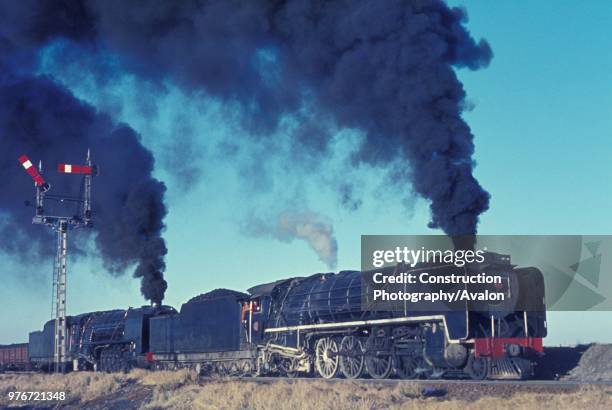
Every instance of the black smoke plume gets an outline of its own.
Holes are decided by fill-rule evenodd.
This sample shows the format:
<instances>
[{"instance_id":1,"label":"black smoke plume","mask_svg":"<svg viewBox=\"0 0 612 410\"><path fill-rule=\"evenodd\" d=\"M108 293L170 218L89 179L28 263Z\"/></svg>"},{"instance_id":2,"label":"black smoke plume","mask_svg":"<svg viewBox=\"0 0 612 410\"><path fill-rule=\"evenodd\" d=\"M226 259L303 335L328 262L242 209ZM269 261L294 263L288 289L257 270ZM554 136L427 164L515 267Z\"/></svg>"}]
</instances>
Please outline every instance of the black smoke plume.
<instances>
[{"instance_id":1,"label":"black smoke plume","mask_svg":"<svg viewBox=\"0 0 612 410\"><path fill-rule=\"evenodd\" d=\"M163 200L165 185L152 177L154 161L151 153L142 146L136 133L129 127L116 124L76 98L49 78L20 73L31 60L19 52L5 39L0 39L0 145L2 149L0 157L0 179L2 186L0 193L0 249L30 261L51 260L55 251L55 240L47 228L30 223L35 209L24 206L24 200L32 200L35 191L32 181L17 161L19 155L27 154L35 165L42 160L45 179L52 184L49 194L78 195L81 180L78 176L57 174L55 170L58 163L83 164L88 147L102 174L93 181L93 204L96 253L102 256L105 266L112 272L120 273L135 265L134 276L141 278L141 290L144 297L158 303L162 301L167 285L163 277L166 248L161 236L166 209ZM53 203L52 199L46 199L47 211L53 215L72 215L71 205ZM84 252L88 249L81 240L87 239L77 234L70 242L71 252Z\"/></svg>"},{"instance_id":2,"label":"black smoke plume","mask_svg":"<svg viewBox=\"0 0 612 410\"><path fill-rule=\"evenodd\" d=\"M476 232L479 215L488 208L489 196L473 176L473 135L461 116L466 94L453 69L465 67L472 70L487 66L493 54L485 40L476 42L464 27L467 17L463 10L449 7L441 0L348 0L328 1L306 0L115 1L108 0L41 2L31 1L7 2L0 12L2 26L21 44L41 46L60 36L79 44L84 52L102 49L119 57L125 69L153 81L170 81L189 90L203 89L211 96L240 105L243 109L244 125L252 135L265 135L275 128L282 117L308 107L312 120L331 117L338 126L362 129L366 138L352 159L355 164L366 163L384 167L399 162L403 168L394 174L404 176L394 183L399 187L412 182L414 191L431 202L431 226L440 228L450 235L468 235ZM310 133L296 133L296 145L323 153L328 147L326 136L313 138Z\"/></svg>"}]
</instances>

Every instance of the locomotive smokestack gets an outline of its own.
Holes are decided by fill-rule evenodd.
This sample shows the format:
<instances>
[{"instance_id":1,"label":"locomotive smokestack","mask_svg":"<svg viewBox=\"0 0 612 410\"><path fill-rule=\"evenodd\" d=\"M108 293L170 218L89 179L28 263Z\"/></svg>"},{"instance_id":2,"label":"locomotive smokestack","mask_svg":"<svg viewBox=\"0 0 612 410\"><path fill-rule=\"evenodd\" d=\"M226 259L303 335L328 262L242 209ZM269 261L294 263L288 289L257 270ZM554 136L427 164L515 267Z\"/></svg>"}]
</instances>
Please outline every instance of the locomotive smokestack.
<instances>
[{"instance_id":1,"label":"locomotive smokestack","mask_svg":"<svg viewBox=\"0 0 612 410\"><path fill-rule=\"evenodd\" d=\"M459 236L452 236L453 245L456 250L474 250L476 239L476 235L461 235Z\"/></svg>"}]
</instances>

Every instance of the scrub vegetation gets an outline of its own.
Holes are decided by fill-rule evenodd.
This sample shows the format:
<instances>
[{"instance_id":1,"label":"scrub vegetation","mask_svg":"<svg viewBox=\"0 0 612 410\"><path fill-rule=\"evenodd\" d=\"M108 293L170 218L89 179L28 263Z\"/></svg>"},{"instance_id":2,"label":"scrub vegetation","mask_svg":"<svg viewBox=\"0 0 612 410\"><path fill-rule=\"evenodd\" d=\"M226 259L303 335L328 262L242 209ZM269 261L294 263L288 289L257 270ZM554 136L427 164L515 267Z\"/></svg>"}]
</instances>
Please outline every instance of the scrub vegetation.
<instances>
[{"instance_id":1,"label":"scrub vegetation","mask_svg":"<svg viewBox=\"0 0 612 410\"><path fill-rule=\"evenodd\" d=\"M526 384L518 386L512 385L460 383L419 383L402 381L382 383L367 381L334 380L250 379L239 380L198 378L195 373L186 370L154 372L136 370L126 374L75 373L63 375L23 374L0 374L0 407L32 406L42 408L137 409L379 409L395 408L410 409L452 409L457 408L492 409L513 409L532 408L561 410L581 408L596 409L612 409L612 386L596 385L575 386ZM67 398L64 402L15 402L8 399L9 393L17 391L65 391Z\"/></svg>"}]
</instances>

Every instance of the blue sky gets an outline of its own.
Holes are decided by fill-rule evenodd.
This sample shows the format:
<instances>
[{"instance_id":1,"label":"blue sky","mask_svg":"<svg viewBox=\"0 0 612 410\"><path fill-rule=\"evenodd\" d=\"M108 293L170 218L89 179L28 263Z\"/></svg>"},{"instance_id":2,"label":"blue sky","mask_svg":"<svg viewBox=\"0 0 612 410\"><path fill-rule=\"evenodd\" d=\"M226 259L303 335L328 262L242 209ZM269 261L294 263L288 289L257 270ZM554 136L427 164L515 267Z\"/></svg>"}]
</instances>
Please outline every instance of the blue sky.
<instances>
[{"instance_id":1,"label":"blue sky","mask_svg":"<svg viewBox=\"0 0 612 410\"><path fill-rule=\"evenodd\" d=\"M41 72L57 77L78 96L132 126L142 134L144 144L154 151L157 161L156 175L168 184L168 211L166 236L169 250L166 276L169 286L165 302L176 307L196 294L220 287L244 290L253 285L290 276L329 271L303 241L282 242L274 238L249 234L248 224L253 217L264 218L291 207L323 214L333 225L338 244L338 269L359 268L360 234L416 234L439 233L427 228L428 214L427 203L415 197L406 205L397 200L397 193L383 186L383 172L365 167L356 170L345 167L343 161L360 134L354 130L340 130L334 139L335 154L311 170L299 168L288 159L281 134L277 139L280 143L272 147L253 143L239 130L233 107L223 106L201 94L187 96L170 86L162 95L128 74L99 87L84 71L78 75L53 63L53 49L44 56ZM491 208L482 216L479 231L484 234L607 234L612 232L612 201L610 153L612 149L612 35L612 5L606 1L489 2L483 1L454 1L450 4L466 7L471 20L466 24L476 38L486 37L496 54L487 70L458 72L474 108L464 116L476 136L476 177L491 194ZM11 308L0 311L0 322L8 324L0 334L0 343L23 341L51 315L51 261L25 269L3 256L3 264L17 274L10 275L0 291L0 299ZM104 271L96 257L76 261L70 265L68 312L73 313L143 304L138 282L127 275L115 279ZM549 344L612 340L612 328L600 325L610 319L610 313L552 313L549 322ZM189 186L173 175L164 155L186 137L194 143L195 159L187 158L202 172L196 183ZM340 207L334 187L337 178L358 181L366 201L356 212ZM236 162L227 162L218 152L218 143L232 139L242 146L244 155ZM257 159L268 156L265 174L252 168ZM142 115L147 103L158 107L153 118Z\"/></svg>"}]
</instances>

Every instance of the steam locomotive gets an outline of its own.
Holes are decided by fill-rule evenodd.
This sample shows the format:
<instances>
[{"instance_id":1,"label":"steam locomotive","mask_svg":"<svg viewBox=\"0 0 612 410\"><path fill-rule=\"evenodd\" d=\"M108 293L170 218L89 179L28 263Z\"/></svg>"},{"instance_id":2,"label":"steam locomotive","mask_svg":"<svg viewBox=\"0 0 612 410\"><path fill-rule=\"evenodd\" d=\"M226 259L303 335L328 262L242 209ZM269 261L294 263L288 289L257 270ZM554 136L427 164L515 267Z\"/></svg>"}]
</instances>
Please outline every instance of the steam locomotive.
<instances>
[{"instance_id":1,"label":"steam locomotive","mask_svg":"<svg viewBox=\"0 0 612 410\"><path fill-rule=\"evenodd\" d=\"M76 370L91 369L108 372L125 371L133 367L156 369L192 368L202 375L213 374L240 376L275 375L290 377L312 375L328 379L340 376L350 379L365 377L380 379L391 377L422 378L523 379L533 375L535 357L543 352L542 338L547 334L543 276L537 268L518 268L511 264L508 256L489 253L480 266L466 265L462 270L463 275L485 270L504 279L503 292L517 294L522 303L510 305L465 304L463 309L425 311L404 306L400 309L369 309L363 298L369 290L362 271L347 271L292 278L253 287L246 293L220 289L195 297L183 305L179 312L168 306L149 306L133 309L88 313L67 318L70 365ZM53 321L48 321L43 330L30 333L29 360L39 368L48 369L53 365ZM432 266L417 266L408 270L415 274L431 270ZM384 268L385 273L392 274L393 268Z\"/></svg>"}]
</instances>

